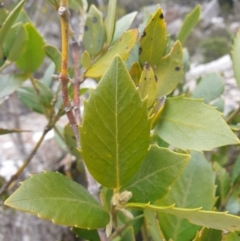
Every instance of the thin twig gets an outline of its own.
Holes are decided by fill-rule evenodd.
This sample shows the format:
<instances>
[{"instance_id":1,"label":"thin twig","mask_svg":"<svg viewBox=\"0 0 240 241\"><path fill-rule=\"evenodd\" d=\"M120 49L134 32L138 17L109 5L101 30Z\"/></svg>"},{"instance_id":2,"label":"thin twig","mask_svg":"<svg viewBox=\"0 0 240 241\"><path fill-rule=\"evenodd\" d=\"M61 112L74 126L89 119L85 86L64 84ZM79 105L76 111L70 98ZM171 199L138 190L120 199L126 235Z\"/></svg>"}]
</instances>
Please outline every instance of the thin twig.
<instances>
[{"instance_id":1,"label":"thin twig","mask_svg":"<svg viewBox=\"0 0 240 241\"><path fill-rule=\"evenodd\" d=\"M81 119L80 104L79 89L80 85L79 72L79 47L77 42L75 40L72 44L73 53L74 71L73 89L74 98L73 96L74 104L74 111L76 120L79 125L80 125L82 121Z\"/></svg>"}]
</instances>

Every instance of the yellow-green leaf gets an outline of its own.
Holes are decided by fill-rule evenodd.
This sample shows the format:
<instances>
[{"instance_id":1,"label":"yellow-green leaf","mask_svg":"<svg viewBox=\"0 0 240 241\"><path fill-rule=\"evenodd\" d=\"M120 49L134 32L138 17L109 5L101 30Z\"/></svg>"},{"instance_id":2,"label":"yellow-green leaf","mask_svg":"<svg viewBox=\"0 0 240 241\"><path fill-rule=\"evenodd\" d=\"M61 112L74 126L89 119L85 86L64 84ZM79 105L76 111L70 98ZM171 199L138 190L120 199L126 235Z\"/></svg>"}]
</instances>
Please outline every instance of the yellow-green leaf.
<instances>
[{"instance_id":1,"label":"yellow-green leaf","mask_svg":"<svg viewBox=\"0 0 240 241\"><path fill-rule=\"evenodd\" d=\"M100 78L106 71L110 65L116 55L118 55L125 61L128 57L130 53L136 42L138 34L138 30L137 29L133 29L128 31L124 33L120 39L115 42L112 46L110 46L106 53L102 56L89 68L85 74L85 76L95 78Z\"/></svg>"},{"instance_id":2,"label":"yellow-green leaf","mask_svg":"<svg viewBox=\"0 0 240 241\"><path fill-rule=\"evenodd\" d=\"M129 203L124 206L126 207L133 208L148 209L160 212L187 219L190 222L196 225L215 229L228 231L232 232L236 231L240 231L240 217L235 215L228 214L227 212L221 212L201 210L201 206L200 208L182 208L174 207L174 205L168 206L164 206L152 205L148 203Z\"/></svg>"},{"instance_id":3,"label":"yellow-green leaf","mask_svg":"<svg viewBox=\"0 0 240 241\"><path fill-rule=\"evenodd\" d=\"M144 65L140 80L139 85L139 90L141 95L143 99L148 96L147 101L147 106L150 107L151 107L155 100L156 99L157 87L155 79L154 73L150 65L146 62Z\"/></svg>"},{"instance_id":4,"label":"yellow-green leaf","mask_svg":"<svg viewBox=\"0 0 240 241\"><path fill-rule=\"evenodd\" d=\"M81 62L83 66L85 69L85 70L89 69L92 63L91 64L91 59L90 54L86 51L84 51L81 58Z\"/></svg>"},{"instance_id":5,"label":"yellow-green leaf","mask_svg":"<svg viewBox=\"0 0 240 241\"><path fill-rule=\"evenodd\" d=\"M132 79L136 86L138 86L142 72L142 70L138 62L135 62L132 66L129 72L132 78Z\"/></svg>"},{"instance_id":6,"label":"yellow-green leaf","mask_svg":"<svg viewBox=\"0 0 240 241\"><path fill-rule=\"evenodd\" d=\"M174 45L170 53L162 58L154 71L157 79L157 97L162 97L162 96L170 94L176 87L181 79L183 75L183 60L182 49L181 45L179 41L177 41Z\"/></svg>"},{"instance_id":7,"label":"yellow-green leaf","mask_svg":"<svg viewBox=\"0 0 240 241\"><path fill-rule=\"evenodd\" d=\"M163 12L161 8L158 8L157 10L148 23L144 30L140 40L139 55L140 61L142 65L146 62L147 62L153 67L159 63L164 53L166 45L166 24L164 18Z\"/></svg>"}]
</instances>

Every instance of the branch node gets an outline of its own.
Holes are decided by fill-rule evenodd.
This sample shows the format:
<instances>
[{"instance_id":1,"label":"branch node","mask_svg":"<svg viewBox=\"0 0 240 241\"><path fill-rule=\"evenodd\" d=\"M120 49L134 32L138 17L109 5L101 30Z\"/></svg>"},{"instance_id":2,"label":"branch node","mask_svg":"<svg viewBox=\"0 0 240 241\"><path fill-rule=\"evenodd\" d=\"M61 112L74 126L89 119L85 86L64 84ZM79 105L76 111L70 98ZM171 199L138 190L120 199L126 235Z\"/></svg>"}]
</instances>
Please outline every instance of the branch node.
<instances>
[{"instance_id":1,"label":"branch node","mask_svg":"<svg viewBox=\"0 0 240 241\"><path fill-rule=\"evenodd\" d=\"M60 6L58 10L58 14L61 16L64 16L62 15L67 14L67 8L63 6Z\"/></svg>"}]
</instances>

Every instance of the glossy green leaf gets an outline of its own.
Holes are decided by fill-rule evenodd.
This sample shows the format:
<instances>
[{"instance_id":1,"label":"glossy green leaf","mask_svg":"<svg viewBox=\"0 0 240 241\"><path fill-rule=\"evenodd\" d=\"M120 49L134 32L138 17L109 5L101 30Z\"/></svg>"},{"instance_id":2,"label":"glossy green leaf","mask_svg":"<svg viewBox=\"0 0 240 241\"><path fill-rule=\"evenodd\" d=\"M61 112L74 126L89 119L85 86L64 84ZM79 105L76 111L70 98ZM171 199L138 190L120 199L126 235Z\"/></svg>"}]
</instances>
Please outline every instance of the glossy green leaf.
<instances>
[{"instance_id":1,"label":"glossy green leaf","mask_svg":"<svg viewBox=\"0 0 240 241\"><path fill-rule=\"evenodd\" d=\"M238 32L235 39L234 38L234 42L232 50L232 57L233 67L234 75L239 89L240 87L240 70L239 66L240 60L240 31L238 31Z\"/></svg>"},{"instance_id":2,"label":"glossy green leaf","mask_svg":"<svg viewBox=\"0 0 240 241\"><path fill-rule=\"evenodd\" d=\"M90 172L97 181L106 187L115 188L119 188L131 178L137 171L141 165L146 154L149 144L150 123L148 119L146 103L142 101L138 92L121 58L117 56L112 63L108 70L99 83L95 91L91 92L88 102L85 103L82 128L80 128L80 133L82 152L83 158Z\"/></svg>"},{"instance_id":3,"label":"glossy green leaf","mask_svg":"<svg viewBox=\"0 0 240 241\"><path fill-rule=\"evenodd\" d=\"M77 158L78 161L81 157L81 156L78 150L77 151L77 146L75 137L71 127L68 123L64 128L64 137L69 150L70 150L71 154Z\"/></svg>"},{"instance_id":4,"label":"glossy green leaf","mask_svg":"<svg viewBox=\"0 0 240 241\"><path fill-rule=\"evenodd\" d=\"M21 74L19 75L0 75L0 102L7 96L11 94L19 88L22 84L28 77L26 74Z\"/></svg>"},{"instance_id":5,"label":"glossy green leaf","mask_svg":"<svg viewBox=\"0 0 240 241\"><path fill-rule=\"evenodd\" d=\"M0 135L3 135L13 133L28 132L28 130L13 129L8 129L0 128Z\"/></svg>"},{"instance_id":6,"label":"glossy green leaf","mask_svg":"<svg viewBox=\"0 0 240 241\"><path fill-rule=\"evenodd\" d=\"M7 17L4 22L2 26L1 25L0 34L0 58L1 60L3 56L2 49L3 45L5 40L8 35L11 28L18 16L25 2L25 0L23 0L18 3L18 4L11 12Z\"/></svg>"},{"instance_id":7,"label":"glossy green leaf","mask_svg":"<svg viewBox=\"0 0 240 241\"><path fill-rule=\"evenodd\" d=\"M178 37L177 37L182 44L184 43L190 34L191 32L197 24L198 23L200 19L201 9L200 5L197 5L186 17L184 20L183 24L178 34Z\"/></svg>"},{"instance_id":8,"label":"glossy green leaf","mask_svg":"<svg viewBox=\"0 0 240 241\"><path fill-rule=\"evenodd\" d=\"M149 21L142 34L140 41L139 55L140 61L142 65L146 62L147 62L153 67L159 63L164 53L166 45L166 24L164 18L163 12L161 8L158 8L157 10Z\"/></svg>"},{"instance_id":9,"label":"glossy green leaf","mask_svg":"<svg viewBox=\"0 0 240 241\"><path fill-rule=\"evenodd\" d=\"M207 161L204 156L204 155L198 152L192 152L191 154L192 156L190 161L181 174L172 186L170 192L162 199L157 202L158 205L164 206L175 203L177 207L186 208L190 208L201 207L206 210L211 210L214 204L215 200L215 174L212 170L211 165ZM195 235L199 227L191 224L180 216L174 217L170 215L158 212L158 216L159 214L160 225L165 237L168 239L172 238L174 241L178 241L191 240Z\"/></svg>"},{"instance_id":10,"label":"glossy green leaf","mask_svg":"<svg viewBox=\"0 0 240 241\"><path fill-rule=\"evenodd\" d=\"M22 56L16 61L16 65L22 70L26 72L31 72L29 73L36 71L41 64L45 56L45 53L43 48L45 44L43 39L41 35L39 34L37 30L31 23L28 23L24 25L26 30L27 30L28 36L27 46L26 50Z\"/></svg>"},{"instance_id":11,"label":"glossy green leaf","mask_svg":"<svg viewBox=\"0 0 240 241\"><path fill-rule=\"evenodd\" d=\"M145 209L144 211L145 221L147 229L147 230L149 234L152 239L152 240L157 241L164 241L164 240L162 236L158 221L156 217L156 216L155 212L151 210Z\"/></svg>"},{"instance_id":12,"label":"glossy green leaf","mask_svg":"<svg viewBox=\"0 0 240 241\"><path fill-rule=\"evenodd\" d=\"M97 8L93 5L91 5L88 14L84 29L84 33L83 40L84 47L90 54L94 56L98 54L102 49L104 42L105 33L105 29L103 24L103 20L101 14Z\"/></svg>"},{"instance_id":13,"label":"glossy green leaf","mask_svg":"<svg viewBox=\"0 0 240 241\"><path fill-rule=\"evenodd\" d=\"M190 159L189 155L173 152L166 148L162 148L157 146L152 146L148 152L142 165L138 171L130 181L125 184L122 188L122 190L132 191L132 196L131 201L138 202L154 202L159 199L166 195L169 190L171 186L180 174Z\"/></svg>"},{"instance_id":14,"label":"glossy green leaf","mask_svg":"<svg viewBox=\"0 0 240 241\"><path fill-rule=\"evenodd\" d=\"M225 211L226 209L229 213L233 214L238 215L240 211L240 200L239 193L240 189L239 186L234 186L230 191L229 195L231 193L230 197L228 197L227 203L223 206L225 206Z\"/></svg>"},{"instance_id":15,"label":"glossy green leaf","mask_svg":"<svg viewBox=\"0 0 240 241\"><path fill-rule=\"evenodd\" d=\"M55 64L57 72L60 72L61 70L61 54L59 50L55 47L50 45L45 45L44 48L44 50L46 54Z\"/></svg>"},{"instance_id":16,"label":"glossy green leaf","mask_svg":"<svg viewBox=\"0 0 240 241\"><path fill-rule=\"evenodd\" d=\"M91 230L76 228L75 227L71 230L75 233L77 237L82 238L85 240L85 239L89 241L100 241L100 240L97 230Z\"/></svg>"},{"instance_id":17,"label":"glossy green leaf","mask_svg":"<svg viewBox=\"0 0 240 241\"><path fill-rule=\"evenodd\" d=\"M90 54L86 51L84 51L81 58L81 62L83 66L85 69L86 70L90 68L92 63L91 64L91 59Z\"/></svg>"},{"instance_id":18,"label":"glossy green leaf","mask_svg":"<svg viewBox=\"0 0 240 241\"><path fill-rule=\"evenodd\" d=\"M130 13L125 15L116 22L115 30L113 38L113 41L111 42L114 42L120 38L123 33L129 29L131 25L137 14L136 10L135 12Z\"/></svg>"},{"instance_id":19,"label":"glossy green leaf","mask_svg":"<svg viewBox=\"0 0 240 241\"><path fill-rule=\"evenodd\" d=\"M155 78L154 73L150 65L146 62L144 65L143 69L139 83L139 91L143 99L147 97L147 106L150 107L152 106L156 98L157 88L156 82Z\"/></svg>"},{"instance_id":20,"label":"glossy green leaf","mask_svg":"<svg viewBox=\"0 0 240 241\"><path fill-rule=\"evenodd\" d=\"M93 229L104 227L109 221L109 215L89 193L79 184L71 180L59 173L48 172L41 174L33 175L28 180L24 181L20 187L5 201L5 205L9 206L15 209L33 214L43 219L47 219L57 224L78 227L78 228Z\"/></svg>"},{"instance_id":21,"label":"glossy green leaf","mask_svg":"<svg viewBox=\"0 0 240 241\"><path fill-rule=\"evenodd\" d=\"M6 56L8 60L13 61L15 61L20 58L25 51L27 47L28 38L28 34L26 30L22 24L20 23L12 27L9 33L3 46L4 55Z\"/></svg>"},{"instance_id":22,"label":"glossy green leaf","mask_svg":"<svg viewBox=\"0 0 240 241\"><path fill-rule=\"evenodd\" d=\"M104 23L106 31L106 43L108 47L111 44L115 28L116 20L116 14L117 0L112 0L108 2L108 9L107 16Z\"/></svg>"},{"instance_id":23,"label":"glossy green leaf","mask_svg":"<svg viewBox=\"0 0 240 241\"><path fill-rule=\"evenodd\" d=\"M142 70L138 62L135 62L132 66L129 72L132 78L132 79L136 86L138 86L140 79L141 78Z\"/></svg>"},{"instance_id":24,"label":"glossy green leaf","mask_svg":"<svg viewBox=\"0 0 240 241\"><path fill-rule=\"evenodd\" d=\"M193 241L222 241L222 231L220 230L205 228L203 228L197 235Z\"/></svg>"},{"instance_id":25,"label":"glossy green leaf","mask_svg":"<svg viewBox=\"0 0 240 241\"><path fill-rule=\"evenodd\" d=\"M123 34L121 38L112 45L104 55L97 60L85 74L88 77L99 78L104 74L109 67L115 56L118 55L125 61L128 57L137 40L138 33L137 29L133 29L128 31Z\"/></svg>"},{"instance_id":26,"label":"glossy green leaf","mask_svg":"<svg viewBox=\"0 0 240 241\"><path fill-rule=\"evenodd\" d=\"M157 81L157 97L162 97L162 96L170 94L177 86L183 75L183 60L182 49L181 45L179 41L177 41L174 45L170 53L166 56L161 59L155 70L155 73Z\"/></svg>"},{"instance_id":27,"label":"glossy green leaf","mask_svg":"<svg viewBox=\"0 0 240 241\"><path fill-rule=\"evenodd\" d=\"M219 74L215 73L211 73L202 78L200 82L194 90L192 96L194 98L203 98L203 99L205 103L209 103L214 100L218 98L223 92L224 88L224 85L222 77Z\"/></svg>"},{"instance_id":28,"label":"glossy green leaf","mask_svg":"<svg viewBox=\"0 0 240 241\"><path fill-rule=\"evenodd\" d=\"M238 144L239 140L231 130L223 119L220 112L219 112L212 107L205 104L200 100L184 98L185 97L176 97L167 99L165 106L158 122L155 128L155 130L162 139L174 146L184 150L210 150L215 147L233 144Z\"/></svg>"}]
</instances>

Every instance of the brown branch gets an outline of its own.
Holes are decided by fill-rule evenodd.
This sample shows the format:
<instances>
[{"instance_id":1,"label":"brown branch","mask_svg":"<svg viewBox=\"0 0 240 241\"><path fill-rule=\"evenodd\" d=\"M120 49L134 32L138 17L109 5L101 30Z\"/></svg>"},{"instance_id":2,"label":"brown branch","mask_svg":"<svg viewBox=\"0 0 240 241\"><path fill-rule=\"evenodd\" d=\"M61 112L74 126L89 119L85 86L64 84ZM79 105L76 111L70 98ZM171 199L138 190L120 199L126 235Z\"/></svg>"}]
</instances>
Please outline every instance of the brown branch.
<instances>
[{"instance_id":1,"label":"brown branch","mask_svg":"<svg viewBox=\"0 0 240 241\"><path fill-rule=\"evenodd\" d=\"M60 76L62 95L63 104L65 112L67 116L77 142L77 146L80 146L79 134L78 127L76 122L75 117L72 111L72 107L69 100L68 95L68 84L69 80L68 73L68 67L69 45L69 15L70 15L68 7L68 1L66 0L61 0L61 7L60 5L58 12L61 20L61 24L62 46L62 63Z\"/></svg>"},{"instance_id":2,"label":"brown branch","mask_svg":"<svg viewBox=\"0 0 240 241\"><path fill-rule=\"evenodd\" d=\"M78 124L81 124L81 119L80 104L79 89L80 85L79 72L79 47L77 42L75 40L72 44L73 52L74 71L73 89L74 96L73 101L74 99L74 111L76 120Z\"/></svg>"}]
</instances>

